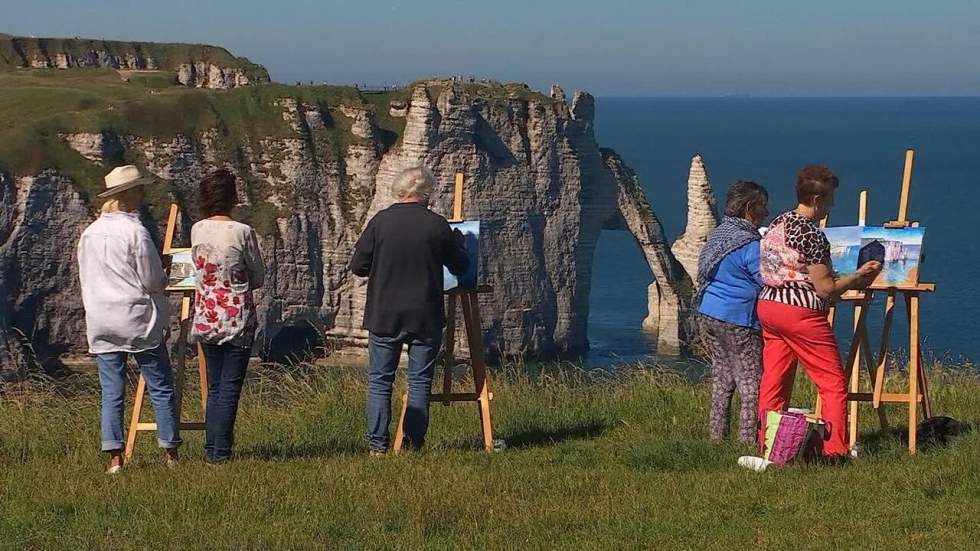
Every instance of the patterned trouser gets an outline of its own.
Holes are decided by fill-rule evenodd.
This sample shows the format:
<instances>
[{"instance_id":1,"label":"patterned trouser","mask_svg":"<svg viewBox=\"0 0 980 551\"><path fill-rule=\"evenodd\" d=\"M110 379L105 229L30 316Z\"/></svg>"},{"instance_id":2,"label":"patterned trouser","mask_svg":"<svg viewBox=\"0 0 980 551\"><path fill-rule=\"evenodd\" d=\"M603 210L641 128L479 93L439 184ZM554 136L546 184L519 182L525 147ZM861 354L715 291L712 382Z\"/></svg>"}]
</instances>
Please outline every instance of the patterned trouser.
<instances>
[{"instance_id":1,"label":"patterned trouser","mask_svg":"<svg viewBox=\"0 0 980 551\"><path fill-rule=\"evenodd\" d=\"M762 370L762 359L763 341L758 330L724 322L702 315L698 320L710 343L712 371L712 396L709 423L710 437L714 440L722 439L728 434L730 402L737 387L740 397L740 408L738 430L740 440L749 443L755 443L757 439L757 409L759 386Z\"/></svg>"}]
</instances>

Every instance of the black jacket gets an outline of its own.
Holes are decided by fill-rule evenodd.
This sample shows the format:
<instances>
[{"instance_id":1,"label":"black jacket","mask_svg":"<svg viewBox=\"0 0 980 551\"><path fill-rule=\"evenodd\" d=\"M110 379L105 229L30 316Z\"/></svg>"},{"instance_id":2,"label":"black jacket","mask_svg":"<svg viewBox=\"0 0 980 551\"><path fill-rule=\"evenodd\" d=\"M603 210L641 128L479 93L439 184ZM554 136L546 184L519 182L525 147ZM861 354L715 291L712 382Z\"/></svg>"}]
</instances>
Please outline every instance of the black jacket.
<instances>
[{"instance_id":1,"label":"black jacket","mask_svg":"<svg viewBox=\"0 0 980 551\"><path fill-rule=\"evenodd\" d=\"M467 270L469 262L461 234L452 231L446 219L417 203L397 203L375 215L358 240L349 267L356 276L369 276L366 307L363 327L378 335L395 335L406 333L427 337L440 335L446 320L443 294L443 268L444 264L453 274L462 274Z\"/></svg>"}]
</instances>

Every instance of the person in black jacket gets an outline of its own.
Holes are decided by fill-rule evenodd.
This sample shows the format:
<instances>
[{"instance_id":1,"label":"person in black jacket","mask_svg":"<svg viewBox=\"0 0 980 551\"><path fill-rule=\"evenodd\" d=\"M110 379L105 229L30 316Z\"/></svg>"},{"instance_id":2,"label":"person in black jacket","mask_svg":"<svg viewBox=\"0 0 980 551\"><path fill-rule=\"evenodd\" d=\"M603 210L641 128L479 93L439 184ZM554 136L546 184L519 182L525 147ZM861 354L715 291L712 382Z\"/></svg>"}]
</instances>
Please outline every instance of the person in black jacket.
<instances>
[{"instance_id":1,"label":"person in black jacket","mask_svg":"<svg viewBox=\"0 0 980 551\"><path fill-rule=\"evenodd\" d=\"M441 345L445 314L443 294L443 265L456 275L464 274L469 264L462 233L451 229L445 218L429 210L427 206L435 181L431 171L421 166L403 171L396 178L392 189L397 202L373 217L358 240L349 267L355 275L368 278L367 300L363 327L369 331L368 440L372 455L383 454L388 451L392 385L403 345L408 345L408 402L404 426L404 446L415 450L423 445L428 423L428 408L436 356Z\"/></svg>"}]
</instances>

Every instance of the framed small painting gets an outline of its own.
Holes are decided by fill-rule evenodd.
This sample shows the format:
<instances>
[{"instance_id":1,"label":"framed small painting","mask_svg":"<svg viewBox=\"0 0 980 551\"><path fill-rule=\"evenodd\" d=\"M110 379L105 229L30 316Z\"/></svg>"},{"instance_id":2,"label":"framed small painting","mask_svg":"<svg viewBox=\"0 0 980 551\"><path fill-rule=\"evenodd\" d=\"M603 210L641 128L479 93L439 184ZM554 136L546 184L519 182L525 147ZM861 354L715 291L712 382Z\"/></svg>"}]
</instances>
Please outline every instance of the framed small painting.
<instances>
[{"instance_id":1,"label":"framed small painting","mask_svg":"<svg viewBox=\"0 0 980 551\"><path fill-rule=\"evenodd\" d=\"M169 291L192 291L196 289L196 272L191 252L191 249L171 249L171 263L168 275L168 285L166 289Z\"/></svg>"}]
</instances>

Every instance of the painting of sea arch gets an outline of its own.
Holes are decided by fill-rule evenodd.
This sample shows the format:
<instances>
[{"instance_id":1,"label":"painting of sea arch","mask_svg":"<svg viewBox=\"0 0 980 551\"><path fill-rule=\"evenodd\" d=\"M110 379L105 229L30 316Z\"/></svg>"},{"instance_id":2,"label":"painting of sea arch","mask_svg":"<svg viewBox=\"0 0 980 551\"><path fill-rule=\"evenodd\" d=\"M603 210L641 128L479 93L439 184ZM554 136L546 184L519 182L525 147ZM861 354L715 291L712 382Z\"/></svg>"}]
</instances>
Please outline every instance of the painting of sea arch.
<instances>
[{"instance_id":1,"label":"painting of sea arch","mask_svg":"<svg viewBox=\"0 0 980 551\"><path fill-rule=\"evenodd\" d=\"M479 257L480 221L464 221L449 224L454 230L458 230L464 235L467 255L469 259L469 267L466 272L458 277L450 273L447 268L443 267L444 290L461 289L476 289L478 272Z\"/></svg>"},{"instance_id":2,"label":"painting of sea arch","mask_svg":"<svg viewBox=\"0 0 980 551\"><path fill-rule=\"evenodd\" d=\"M858 265L866 261L877 260L883 264L882 274L875 281L874 285L894 287L911 286L918 284L923 241L925 228L889 228L868 226L864 228L861 238L861 247L858 259Z\"/></svg>"}]
</instances>

